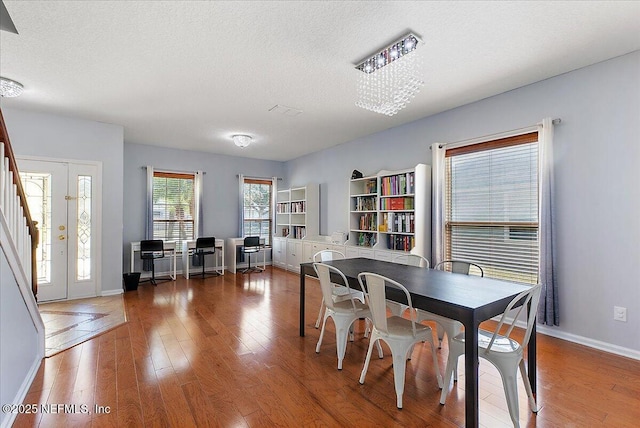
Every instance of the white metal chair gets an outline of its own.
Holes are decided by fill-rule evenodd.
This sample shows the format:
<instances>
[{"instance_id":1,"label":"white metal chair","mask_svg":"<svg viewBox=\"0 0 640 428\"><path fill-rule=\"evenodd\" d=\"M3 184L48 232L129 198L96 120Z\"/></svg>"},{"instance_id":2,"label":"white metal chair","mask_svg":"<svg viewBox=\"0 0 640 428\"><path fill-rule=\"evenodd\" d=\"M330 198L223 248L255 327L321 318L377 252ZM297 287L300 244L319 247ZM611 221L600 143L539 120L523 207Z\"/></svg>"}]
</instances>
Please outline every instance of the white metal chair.
<instances>
[{"instance_id":1,"label":"white metal chair","mask_svg":"<svg viewBox=\"0 0 640 428\"><path fill-rule=\"evenodd\" d=\"M429 260L419 255L413 254L404 254L396 256L393 260L393 263L398 263L413 266L425 268L429 269ZM398 302L387 300L387 307L393 315L401 317L403 313L407 310L408 306Z\"/></svg>"},{"instance_id":2,"label":"white metal chair","mask_svg":"<svg viewBox=\"0 0 640 428\"><path fill-rule=\"evenodd\" d=\"M363 303L365 303L365 299L362 291L348 288L340 284L332 284L332 298L334 302L342 301L350 299L349 294L353 294L355 298L359 300ZM314 254L313 259L314 262L322 262L346 258L343 253L335 250L321 250ZM325 307L324 299L323 297L320 307L317 320L314 328L319 328Z\"/></svg>"},{"instance_id":3,"label":"white metal chair","mask_svg":"<svg viewBox=\"0 0 640 428\"><path fill-rule=\"evenodd\" d=\"M395 388L398 408L402 408L402 400L404 388L406 365L406 360L410 358L414 345L419 342L430 342L434 367L437 378L439 389L444 385L439 368L432 336L432 331L430 327L416 322L410 294L404 286L395 281L374 273L364 272L357 276L364 291L366 282L366 295L373 321L373 330L371 334L368 350L359 381L360 385L364 383L374 345L382 339L390 348L392 353ZM395 288L404 293L408 304L411 319L407 319L393 315L387 318L386 297L386 287Z\"/></svg>"},{"instance_id":4,"label":"white metal chair","mask_svg":"<svg viewBox=\"0 0 640 428\"><path fill-rule=\"evenodd\" d=\"M483 277L484 272L481 266L475 263L467 261L457 260L445 260L438 263L434 266L434 269L445 270L454 273L459 273L469 275L473 274ZM472 272L472 268L477 271L474 273Z\"/></svg>"},{"instance_id":5,"label":"white metal chair","mask_svg":"<svg viewBox=\"0 0 640 428\"><path fill-rule=\"evenodd\" d=\"M461 332L463 326L460 322L442 316L418 309L417 312L418 322L427 321L433 321L437 323L437 334L439 343L438 347L441 348L443 337L446 332L448 342ZM469 275L471 267L475 267L479 272L479 276L483 276L483 270L478 264L466 261L452 260L445 260L435 265L433 269L446 270L453 273L457 273ZM454 379L457 380L457 370L454 370Z\"/></svg>"},{"instance_id":6,"label":"white metal chair","mask_svg":"<svg viewBox=\"0 0 640 428\"><path fill-rule=\"evenodd\" d=\"M330 274L338 274L344 282L345 288L350 289L347 279L340 270L332 266L317 262L313 265L319 280L326 306L323 320L322 327L316 347L316 353L319 353L325 331L327 319L331 317L335 325L338 362L338 369L342 370L342 365L346 350L346 344L353 322L361 318L366 318L371 319L371 313L367 305L354 297L352 293L347 293L347 299L335 302L332 294L334 286L331 281ZM378 349L380 357L382 358L382 348L378 343Z\"/></svg>"},{"instance_id":7,"label":"white metal chair","mask_svg":"<svg viewBox=\"0 0 640 428\"><path fill-rule=\"evenodd\" d=\"M514 427L519 427L519 415L517 385L517 372L519 368L526 390L532 412L537 412L537 405L533 396L523 357L523 352L529 341L536 318L538 304L542 285L538 284L519 294L510 302L493 332L479 329L478 334L478 356L491 362L498 370L501 376L506 397L509 411ZM448 359L445 374L445 381L441 396L440 403L445 404L453 371L458 362L458 358L465 353L465 346L464 333L460 333L451 340ZM523 310L527 315L527 327L521 343L510 337L517 321ZM509 326L505 334L499 334L503 325ZM509 314L516 304L521 304L514 314Z\"/></svg>"}]
</instances>

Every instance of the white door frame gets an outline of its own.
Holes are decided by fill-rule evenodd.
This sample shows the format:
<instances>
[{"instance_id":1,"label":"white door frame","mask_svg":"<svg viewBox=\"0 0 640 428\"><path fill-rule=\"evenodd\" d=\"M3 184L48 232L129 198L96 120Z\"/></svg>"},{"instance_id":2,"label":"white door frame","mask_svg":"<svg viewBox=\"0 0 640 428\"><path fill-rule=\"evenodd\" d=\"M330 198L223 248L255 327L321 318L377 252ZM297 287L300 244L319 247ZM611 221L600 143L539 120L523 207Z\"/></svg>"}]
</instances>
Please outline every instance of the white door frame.
<instances>
[{"instance_id":1,"label":"white door frame","mask_svg":"<svg viewBox=\"0 0 640 428\"><path fill-rule=\"evenodd\" d=\"M67 266L67 296L66 300L100 296L102 288L102 215L103 211L102 204L102 177L103 173L102 168L102 162L98 161L90 161L73 159L55 158L32 156L16 156L17 163L20 164L20 160L31 161L63 163L68 164L69 173L76 171L80 174L82 174L83 167L95 168L95 180L92 178L92 229L91 233L92 247L92 254L91 258L95 260L94 267L95 279L93 287L89 287L75 286L79 284L75 279L74 275ZM67 250L67 258L75 256L75 252ZM77 190L69 190L70 195L75 195ZM67 236L71 236L71 230Z\"/></svg>"}]
</instances>

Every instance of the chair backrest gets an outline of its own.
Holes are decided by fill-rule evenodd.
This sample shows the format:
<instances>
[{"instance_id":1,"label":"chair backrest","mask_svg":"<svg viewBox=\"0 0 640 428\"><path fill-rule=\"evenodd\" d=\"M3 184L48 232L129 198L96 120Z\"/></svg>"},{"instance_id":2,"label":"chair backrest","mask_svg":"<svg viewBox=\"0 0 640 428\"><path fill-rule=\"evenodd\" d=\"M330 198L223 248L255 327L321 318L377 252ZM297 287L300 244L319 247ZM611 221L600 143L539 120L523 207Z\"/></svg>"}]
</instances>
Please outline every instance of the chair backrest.
<instances>
[{"instance_id":1,"label":"chair backrest","mask_svg":"<svg viewBox=\"0 0 640 428\"><path fill-rule=\"evenodd\" d=\"M542 284L538 284L520 293L510 302L497 325L490 341L485 351L488 352L499 334L509 338L517 322L521 313L527 313L527 326L525 334L521 343L520 343L523 348L528 344L536 318L541 291ZM515 314L510 313L514 306L521 303ZM507 324L508 328L506 332L500 333L502 326Z\"/></svg>"},{"instance_id":2,"label":"chair backrest","mask_svg":"<svg viewBox=\"0 0 640 428\"><path fill-rule=\"evenodd\" d=\"M411 318L413 336L415 337L416 333L416 329L415 325L416 319L416 313L413 309L411 297L407 289L401 284L391 279L378 274L367 272L363 272L358 275L358 279L361 287L365 294L372 316L372 320L375 327L378 331L388 334L387 317L386 292L386 287L395 288L404 293Z\"/></svg>"},{"instance_id":3,"label":"chair backrest","mask_svg":"<svg viewBox=\"0 0 640 428\"><path fill-rule=\"evenodd\" d=\"M324 300L325 305L330 309L334 309L333 290L334 285L330 275L333 273L339 275L342 279L343 285L350 289L348 281L343 273L338 269L332 266L318 262L314 262L313 266L319 279ZM353 295L350 291L347 295L349 296L354 311L357 309L353 298Z\"/></svg>"},{"instance_id":4,"label":"chair backrest","mask_svg":"<svg viewBox=\"0 0 640 428\"><path fill-rule=\"evenodd\" d=\"M322 262L341 259L345 259L345 255L341 252L334 250L321 250L313 255L313 262Z\"/></svg>"},{"instance_id":5,"label":"chair backrest","mask_svg":"<svg viewBox=\"0 0 640 428\"><path fill-rule=\"evenodd\" d=\"M244 246L245 248L250 247L259 247L260 245L260 237L258 236L249 236L244 238Z\"/></svg>"},{"instance_id":6,"label":"chair backrest","mask_svg":"<svg viewBox=\"0 0 640 428\"><path fill-rule=\"evenodd\" d=\"M484 277L484 273L482 267L475 263L466 261L458 260L444 260L435 265L434 269L444 270L449 271L453 273L458 273L467 275L471 275L472 267L478 272L478 276Z\"/></svg>"},{"instance_id":7,"label":"chair backrest","mask_svg":"<svg viewBox=\"0 0 640 428\"><path fill-rule=\"evenodd\" d=\"M140 252L141 256L147 256L150 254L158 253L158 257L164 257L164 246L162 240L141 240L140 243Z\"/></svg>"},{"instance_id":8,"label":"chair backrest","mask_svg":"<svg viewBox=\"0 0 640 428\"><path fill-rule=\"evenodd\" d=\"M216 238L214 237L201 237L196 239L196 249L212 248L215 252L215 244Z\"/></svg>"},{"instance_id":9,"label":"chair backrest","mask_svg":"<svg viewBox=\"0 0 640 428\"><path fill-rule=\"evenodd\" d=\"M427 259L422 256L414 254L405 254L396 256L393 260L394 263L399 263L407 265L425 268L429 268L430 264L428 259Z\"/></svg>"}]
</instances>

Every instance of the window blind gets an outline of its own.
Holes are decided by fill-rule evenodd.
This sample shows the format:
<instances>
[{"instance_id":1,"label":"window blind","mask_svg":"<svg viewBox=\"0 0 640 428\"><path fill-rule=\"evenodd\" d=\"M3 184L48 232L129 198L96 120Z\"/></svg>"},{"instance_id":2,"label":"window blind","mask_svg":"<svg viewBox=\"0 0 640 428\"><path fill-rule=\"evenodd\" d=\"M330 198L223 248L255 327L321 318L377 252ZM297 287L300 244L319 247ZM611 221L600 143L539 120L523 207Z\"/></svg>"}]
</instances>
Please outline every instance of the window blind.
<instances>
[{"instance_id":1,"label":"window blind","mask_svg":"<svg viewBox=\"0 0 640 428\"><path fill-rule=\"evenodd\" d=\"M265 245L270 245L270 241L272 225L272 180L244 178L244 183L243 224L245 236L259 236L265 240Z\"/></svg>"},{"instance_id":2,"label":"window blind","mask_svg":"<svg viewBox=\"0 0 640 428\"><path fill-rule=\"evenodd\" d=\"M195 176L191 174L185 174L154 171L153 184L153 238L168 241L176 241L179 249L183 240L194 239L194 211L195 201L194 182Z\"/></svg>"},{"instance_id":3,"label":"window blind","mask_svg":"<svg viewBox=\"0 0 640 428\"><path fill-rule=\"evenodd\" d=\"M539 251L538 246L538 152L537 133L531 133L446 151L445 164L445 258L472 261L482 266L486 276L513 281L534 284L538 282Z\"/></svg>"}]
</instances>

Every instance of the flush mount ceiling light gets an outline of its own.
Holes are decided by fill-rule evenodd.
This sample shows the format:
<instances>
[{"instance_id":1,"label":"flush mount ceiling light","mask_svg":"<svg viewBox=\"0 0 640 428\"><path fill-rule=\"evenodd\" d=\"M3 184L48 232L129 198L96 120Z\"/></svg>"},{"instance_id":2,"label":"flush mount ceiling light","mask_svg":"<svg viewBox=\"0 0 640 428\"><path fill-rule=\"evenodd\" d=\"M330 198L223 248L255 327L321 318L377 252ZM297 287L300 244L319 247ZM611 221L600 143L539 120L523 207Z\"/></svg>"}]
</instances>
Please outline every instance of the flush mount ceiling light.
<instances>
[{"instance_id":1,"label":"flush mount ceiling light","mask_svg":"<svg viewBox=\"0 0 640 428\"><path fill-rule=\"evenodd\" d=\"M360 71L357 86L358 99L355 106L386 115L392 116L407 105L420 90L424 83L420 78L421 64L421 57L415 51L422 41L413 34L409 33L381 50L359 62L355 68Z\"/></svg>"},{"instance_id":2,"label":"flush mount ceiling light","mask_svg":"<svg viewBox=\"0 0 640 428\"><path fill-rule=\"evenodd\" d=\"M18 82L8 79L4 77L0 77L0 96L5 97L16 97L22 94L23 90L23 85Z\"/></svg>"},{"instance_id":3,"label":"flush mount ceiling light","mask_svg":"<svg viewBox=\"0 0 640 428\"><path fill-rule=\"evenodd\" d=\"M250 145L252 141L252 137L248 135L237 134L232 136L232 139L236 146L243 148L248 146Z\"/></svg>"}]
</instances>

